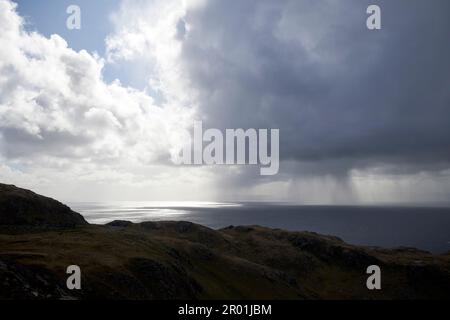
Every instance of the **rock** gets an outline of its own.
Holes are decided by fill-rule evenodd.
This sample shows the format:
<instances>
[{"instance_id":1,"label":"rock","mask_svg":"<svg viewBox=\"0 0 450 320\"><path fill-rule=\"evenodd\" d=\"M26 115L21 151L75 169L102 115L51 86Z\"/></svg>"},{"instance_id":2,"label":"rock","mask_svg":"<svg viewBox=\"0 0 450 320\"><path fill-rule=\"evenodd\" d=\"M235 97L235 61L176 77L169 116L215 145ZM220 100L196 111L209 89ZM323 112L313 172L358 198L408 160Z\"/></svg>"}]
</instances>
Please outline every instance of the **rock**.
<instances>
[{"instance_id":1,"label":"rock","mask_svg":"<svg viewBox=\"0 0 450 320\"><path fill-rule=\"evenodd\" d=\"M19 226L42 227L71 227L88 224L81 215L73 211L67 206L53 199L39 195L31 191L19 188L12 185L0 184L0 226Z\"/></svg>"},{"instance_id":2,"label":"rock","mask_svg":"<svg viewBox=\"0 0 450 320\"><path fill-rule=\"evenodd\" d=\"M133 225L133 223L129 221L121 220L116 220L111 222L105 225L115 227L120 227L124 228Z\"/></svg>"}]
</instances>

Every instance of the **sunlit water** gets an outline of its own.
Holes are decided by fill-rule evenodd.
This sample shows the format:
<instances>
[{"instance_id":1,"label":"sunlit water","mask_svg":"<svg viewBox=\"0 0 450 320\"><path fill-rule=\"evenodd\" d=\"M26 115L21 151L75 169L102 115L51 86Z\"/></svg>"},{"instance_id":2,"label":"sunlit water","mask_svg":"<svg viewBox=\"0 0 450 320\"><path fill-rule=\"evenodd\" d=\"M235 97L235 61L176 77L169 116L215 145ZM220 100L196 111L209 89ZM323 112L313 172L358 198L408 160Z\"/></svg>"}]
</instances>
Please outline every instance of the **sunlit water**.
<instances>
[{"instance_id":1,"label":"sunlit water","mask_svg":"<svg viewBox=\"0 0 450 320\"><path fill-rule=\"evenodd\" d=\"M268 203L232 203L198 202L101 202L96 203L73 203L69 204L74 210L81 213L91 224L104 224L114 220L126 220L134 222L167 220L176 221L189 221L217 229L232 225L259 225L274 228L280 228L293 231L310 231L337 236L350 243L386 247L409 246L440 253L450 251L450 208L393 207L335 206L304 206Z\"/></svg>"}]
</instances>

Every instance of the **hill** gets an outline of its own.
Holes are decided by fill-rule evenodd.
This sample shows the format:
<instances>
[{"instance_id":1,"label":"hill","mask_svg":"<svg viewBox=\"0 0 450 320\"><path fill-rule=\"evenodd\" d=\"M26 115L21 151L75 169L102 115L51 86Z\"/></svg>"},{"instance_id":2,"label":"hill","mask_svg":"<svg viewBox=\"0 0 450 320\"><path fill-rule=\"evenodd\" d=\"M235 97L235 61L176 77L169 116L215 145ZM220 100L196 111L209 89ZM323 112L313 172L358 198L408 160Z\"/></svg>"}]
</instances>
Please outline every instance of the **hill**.
<instances>
[{"instance_id":1,"label":"hill","mask_svg":"<svg viewBox=\"0 0 450 320\"><path fill-rule=\"evenodd\" d=\"M0 225L39 227L73 227L79 225L86 225L87 223L81 215L73 211L65 205L53 199L39 195L29 190L22 189L12 185L0 184Z\"/></svg>"},{"instance_id":2,"label":"hill","mask_svg":"<svg viewBox=\"0 0 450 320\"><path fill-rule=\"evenodd\" d=\"M450 255L436 255L410 248L386 249L350 245L335 237L306 232L293 232L256 226L234 227L216 230L187 222L147 222L136 224L125 221L115 221L106 225L89 225L72 211L68 211L50 199L38 196L33 205L40 210L23 209L14 211L20 213L21 220L5 220L9 223L19 221L22 225L28 221L34 226L33 230L4 227L0 229L0 299L431 299L448 298L450 293ZM0 215L9 216L5 208L27 208L34 195L17 191L19 195L9 192L0 196L4 202L5 198L14 199L15 205L0 207ZM369 291L366 286L366 268L373 264L380 265L382 272L382 290ZM80 266L82 273L82 289L70 291L66 287L66 267L74 264ZM70 217L55 223L51 219L59 216L60 212L65 212ZM51 214L42 214L44 208L52 208ZM46 228L62 224L63 228ZM33 217L26 217L27 212L32 213ZM45 223L36 216L45 217ZM67 228L69 221L74 226Z\"/></svg>"}]
</instances>

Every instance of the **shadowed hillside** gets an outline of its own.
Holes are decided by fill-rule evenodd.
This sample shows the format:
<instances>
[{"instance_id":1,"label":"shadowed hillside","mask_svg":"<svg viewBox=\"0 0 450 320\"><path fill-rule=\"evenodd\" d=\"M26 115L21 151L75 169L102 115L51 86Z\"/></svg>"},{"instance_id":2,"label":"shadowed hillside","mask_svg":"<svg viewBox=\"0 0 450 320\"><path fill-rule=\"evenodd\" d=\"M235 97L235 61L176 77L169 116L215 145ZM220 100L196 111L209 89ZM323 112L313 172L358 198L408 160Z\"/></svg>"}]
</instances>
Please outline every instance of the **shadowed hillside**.
<instances>
[{"instance_id":1,"label":"shadowed hillside","mask_svg":"<svg viewBox=\"0 0 450 320\"><path fill-rule=\"evenodd\" d=\"M0 202L10 204L0 206L1 222L19 221L22 226L28 221L34 226L53 226L53 229L1 227L0 238L0 299L45 299L250 299L418 299L448 298L450 293L450 255L435 255L414 249L389 250L348 245L338 238L305 232L290 232L253 226L228 228L215 230L187 222L148 222L137 224L125 221L116 221L104 226L86 224L80 216L56 201L19 189L14 192L9 188L1 188ZM380 265L382 272L382 291L369 291L366 287L366 268L373 264ZM80 266L82 271L82 290L69 291L66 287L66 267L73 264ZM68 226L71 222L75 227L61 229L54 226ZM45 207L52 210L44 213ZM51 223L54 217L58 223Z\"/></svg>"},{"instance_id":2,"label":"shadowed hillside","mask_svg":"<svg viewBox=\"0 0 450 320\"><path fill-rule=\"evenodd\" d=\"M31 191L19 188L12 185L0 184L0 225L21 226L46 227L70 227L88 224L81 215L73 211L68 207L57 201L37 194Z\"/></svg>"}]
</instances>

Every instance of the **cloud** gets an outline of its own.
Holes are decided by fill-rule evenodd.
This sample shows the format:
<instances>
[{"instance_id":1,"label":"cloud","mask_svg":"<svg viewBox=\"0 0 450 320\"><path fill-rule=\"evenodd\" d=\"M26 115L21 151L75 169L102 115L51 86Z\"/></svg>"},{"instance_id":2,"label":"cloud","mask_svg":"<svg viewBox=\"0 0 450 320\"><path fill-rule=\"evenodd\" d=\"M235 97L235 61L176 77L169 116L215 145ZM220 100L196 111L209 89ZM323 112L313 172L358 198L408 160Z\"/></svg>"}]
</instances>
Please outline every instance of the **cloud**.
<instances>
[{"instance_id":1,"label":"cloud","mask_svg":"<svg viewBox=\"0 0 450 320\"><path fill-rule=\"evenodd\" d=\"M182 67L180 58L182 47L182 41L189 28L183 19L188 9L193 7L183 0L155 1L130 1L124 0L118 12L111 17L116 29L117 30L106 39L107 60L112 63L125 63L130 62L134 66L138 65L147 71L147 85L163 97L164 101L186 107L195 108L195 102L193 98L193 92L188 85L188 79ZM201 2L196 1L192 2L197 8Z\"/></svg>"},{"instance_id":2,"label":"cloud","mask_svg":"<svg viewBox=\"0 0 450 320\"><path fill-rule=\"evenodd\" d=\"M191 123L192 111L179 104L158 103L146 92L123 86L118 79L110 84L104 81L102 75L105 62L103 58L82 50L77 52L69 48L65 40L56 34L47 38L35 32L27 32L24 28L24 20L16 13L16 4L7 0L0 0L0 18L3 30L0 34L0 131L0 177L2 181L35 188L64 199L83 199L100 200L102 195L95 190L102 190L116 199L158 197L162 199L173 196L167 189L165 179L171 182L172 191L177 193L178 188L193 189L180 179L185 176L200 185L207 183L207 179L199 180L198 174L186 169L183 175L170 165L170 153L174 145L179 144L179 137Z\"/></svg>"},{"instance_id":3,"label":"cloud","mask_svg":"<svg viewBox=\"0 0 450 320\"><path fill-rule=\"evenodd\" d=\"M382 9L383 28L379 32L366 29L366 9L373 1L334 1L294 0L206 1L194 6L187 0L153 1L135 3L124 0L120 16L115 20L116 32L107 40L110 56L116 61L138 58L140 64L152 65L153 71L149 84L158 84L172 97L183 97L179 100L193 107L208 126L218 128L281 128L281 175L273 179L283 184L291 180L327 181L328 177L340 182L343 189L348 189L346 199L362 194L346 187L353 180L352 172L374 172L387 180L402 176L405 181L414 181L417 174L426 173L431 179L450 167L450 128L448 118L450 111L449 73L450 65L449 21L446 13L450 7L448 1L438 1L430 5L421 0L407 1L375 1ZM243 169L237 174L223 173L219 182L239 190L268 183L252 173L251 169ZM412 182L400 188L414 188ZM330 189L336 189L330 181Z\"/></svg>"},{"instance_id":4,"label":"cloud","mask_svg":"<svg viewBox=\"0 0 450 320\"><path fill-rule=\"evenodd\" d=\"M284 158L302 161L317 161L346 158L350 161L348 170L357 165L376 165L393 162L422 163L450 161L450 128L448 121L450 94L448 90L450 61L446 58L450 53L450 45L447 40L450 23L443 10L450 7L449 3L441 1L430 6L421 1L381 2L384 21L383 31L370 33L365 27L367 2L306 1L250 1L243 5L234 1L223 3L212 1L201 10L188 13L185 19L192 27L183 44L183 57L191 82L200 94L200 108L205 118L215 127L279 127L282 131L282 144Z\"/></svg>"},{"instance_id":5,"label":"cloud","mask_svg":"<svg viewBox=\"0 0 450 320\"><path fill-rule=\"evenodd\" d=\"M365 22L368 1L339 2L335 1L292 0L272 1L208 1L199 6L189 7L189 1L174 0L170 1L152 1L133 6L130 1L124 1L120 19L116 19L117 33L108 39L110 55L119 59L140 58L157 67L153 83L159 82L174 96L187 96L193 99L182 99L198 107L198 113L210 126L220 128L280 128L282 132L281 142L283 159L322 162L325 171L337 168L333 164L326 166L330 159L347 159L348 165L340 168L348 172L355 166L377 166L381 164L404 163L423 165L448 163L450 159L450 128L448 121L450 94L447 89L450 81L448 74L450 46L447 40L450 23L443 8L450 8L448 2L440 1L432 6L420 1L377 1L382 8L383 30L375 32L367 30ZM180 23L183 27L183 37L178 36Z\"/></svg>"},{"instance_id":6,"label":"cloud","mask_svg":"<svg viewBox=\"0 0 450 320\"><path fill-rule=\"evenodd\" d=\"M0 44L2 48L0 55L0 128L4 143L2 156L12 159L29 159L42 156L49 157L106 160L127 160L150 162L162 157L168 157L172 132L181 127L188 115L181 107L156 105L153 98L143 92L122 86L119 81L105 83L102 77L103 59L84 51L76 52L69 48L64 39L57 35L46 38L37 33L26 32L23 27L23 21L15 11L16 4L2 0L0 4L1 20L6 31L0 35Z\"/></svg>"},{"instance_id":7,"label":"cloud","mask_svg":"<svg viewBox=\"0 0 450 320\"><path fill-rule=\"evenodd\" d=\"M101 181L110 187L116 182L126 186L111 191L111 195L139 194L146 198L145 189L163 198L168 194L181 194L188 197L212 197L218 194L223 199L261 199L335 203L369 201L404 201L449 199L450 128L448 120L450 104L450 59L448 1L436 0L432 6L421 0L375 1L382 8L382 31L369 31L366 27L366 7L374 1L254 0L243 1L123 0L120 9L112 17L114 29L105 41L107 50L105 58L84 51L74 52L58 34L45 39L41 34L26 32L12 2L0 0L0 17L5 29L0 36L0 152L9 165L9 177L16 172L27 173L54 181L74 178L80 181ZM261 178L253 167L173 168L168 159L179 147L183 131L192 125L194 117L202 119L205 127L224 128L280 128L280 175ZM141 71L145 76L145 90L141 91L122 85L118 80L107 84L102 77L103 70L114 65Z\"/></svg>"}]
</instances>

